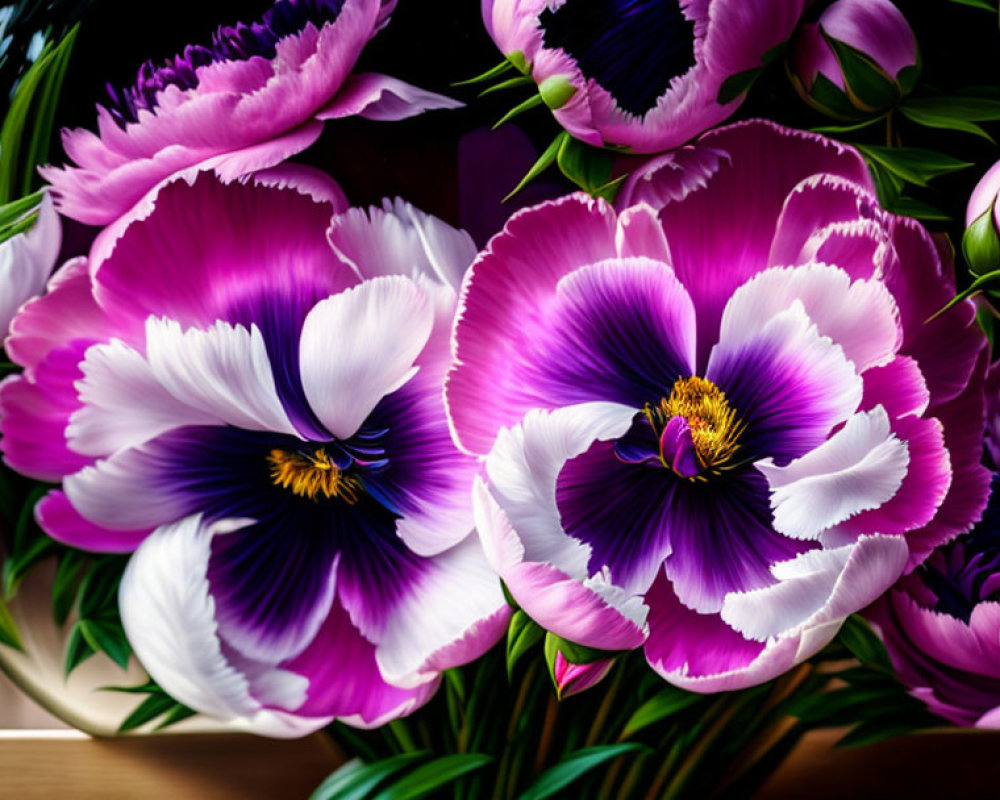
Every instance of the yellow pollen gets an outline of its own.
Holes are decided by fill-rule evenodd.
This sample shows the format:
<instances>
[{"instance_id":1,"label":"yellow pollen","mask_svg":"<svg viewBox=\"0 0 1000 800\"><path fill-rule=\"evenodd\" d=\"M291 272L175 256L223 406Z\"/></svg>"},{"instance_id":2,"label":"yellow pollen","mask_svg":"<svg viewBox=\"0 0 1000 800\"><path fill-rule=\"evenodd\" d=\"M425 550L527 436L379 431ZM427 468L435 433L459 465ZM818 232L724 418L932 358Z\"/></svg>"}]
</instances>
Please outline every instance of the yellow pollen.
<instances>
[{"instance_id":1,"label":"yellow pollen","mask_svg":"<svg viewBox=\"0 0 1000 800\"><path fill-rule=\"evenodd\" d=\"M275 485L291 490L295 495L308 498L315 501L321 494L326 498L338 497L353 505L357 502L363 490L361 483L356 477L344 474L331 460L322 447L310 453L300 452L288 452L278 449L272 449L268 457L271 477Z\"/></svg>"},{"instance_id":2,"label":"yellow pollen","mask_svg":"<svg viewBox=\"0 0 1000 800\"><path fill-rule=\"evenodd\" d=\"M704 469L717 472L725 468L740 447L738 441L747 426L736 416L736 410L730 406L724 393L712 381L696 376L676 380L669 397L661 400L657 407L647 403L643 410L657 434L661 433L667 421L676 416L684 417L690 426L692 441L699 462Z\"/></svg>"}]
</instances>

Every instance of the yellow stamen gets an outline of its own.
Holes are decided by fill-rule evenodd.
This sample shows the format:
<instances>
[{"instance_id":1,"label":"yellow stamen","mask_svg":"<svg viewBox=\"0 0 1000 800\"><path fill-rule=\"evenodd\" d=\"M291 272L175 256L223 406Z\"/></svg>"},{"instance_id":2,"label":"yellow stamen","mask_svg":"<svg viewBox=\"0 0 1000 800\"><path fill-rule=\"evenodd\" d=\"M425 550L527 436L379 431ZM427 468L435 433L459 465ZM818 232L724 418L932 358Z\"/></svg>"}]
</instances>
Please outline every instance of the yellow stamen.
<instances>
[{"instance_id":1,"label":"yellow stamen","mask_svg":"<svg viewBox=\"0 0 1000 800\"><path fill-rule=\"evenodd\" d=\"M738 441L747 426L736 417L736 410L730 407L725 395L714 383L701 377L687 377L676 380L669 397L661 400L657 407L647 403L643 410L658 435L669 419L678 416L685 418L690 426L692 440L699 463L706 470L719 471L725 468L740 447Z\"/></svg>"},{"instance_id":2,"label":"yellow stamen","mask_svg":"<svg viewBox=\"0 0 1000 800\"><path fill-rule=\"evenodd\" d=\"M310 453L302 452L288 452L278 449L271 450L268 459L271 466L270 474L274 484L291 490L295 495L315 500L321 495L327 498L339 497L352 505L357 502L363 490L361 483L356 477L344 474L331 460L322 447Z\"/></svg>"}]
</instances>

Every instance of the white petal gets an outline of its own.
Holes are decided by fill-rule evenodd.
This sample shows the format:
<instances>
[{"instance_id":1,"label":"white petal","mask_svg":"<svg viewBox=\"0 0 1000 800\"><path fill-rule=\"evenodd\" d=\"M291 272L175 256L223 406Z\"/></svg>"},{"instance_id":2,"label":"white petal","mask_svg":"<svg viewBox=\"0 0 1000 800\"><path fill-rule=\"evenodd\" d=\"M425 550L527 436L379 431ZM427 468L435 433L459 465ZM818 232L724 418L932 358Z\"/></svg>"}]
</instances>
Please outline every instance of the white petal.
<instances>
[{"instance_id":1,"label":"white petal","mask_svg":"<svg viewBox=\"0 0 1000 800\"><path fill-rule=\"evenodd\" d=\"M901 344L902 336L895 300L883 283L877 280L859 280L852 283L847 273L837 267L814 263L798 268L772 268L758 273L734 292L725 307L721 323L720 340L737 343L750 336L758 329L761 320L766 320L789 307L795 300L799 300L821 336L829 337L842 348L846 357L853 362L859 372L871 366L888 363Z\"/></svg>"},{"instance_id":2,"label":"white petal","mask_svg":"<svg viewBox=\"0 0 1000 800\"><path fill-rule=\"evenodd\" d=\"M726 596L721 613L725 622L748 638L763 641L771 637L788 637L802 634L804 638L799 644L799 660L809 657L832 638L843 619L870 604L889 588L901 574L909 556L905 538L893 536L861 536L857 543L832 550L813 550L773 566L771 571L778 582L771 586L745 593L732 593Z\"/></svg>"},{"instance_id":3,"label":"white petal","mask_svg":"<svg viewBox=\"0 0 1000 800\"><path fill-rule=\"evenodd\" d=\"M425 683L436 675L436 670L430 669L428 663L435 653L462 639L478 623L485 621L506 606L499 579L484 554L478 538L471 534L463 542L431 559L426 572L390 615L383 633L377 642L376 657L383 678L394 685L409 688ZM481 643L481 652L494 644L494 640Z\"/></svg>"},{"instance_id":4,"label":"white petal","mask_svg":"<svg viewBox=\"0 0 1000 800\"><path fill-rule=\"evenodd\" d=\"M79 453L97 457L106 456L125 448L137 446L173 428L188 425L204 425L219 424L218 417L183 403L163 387L156 379L149 364L139 352L117 340L112 340L109 344L95 345L88 349L80 366L85 377L74 385L84 406L71 416L66 432L70 446Z\"/></svg>"},{"instance_id":5,"label":"white petal","mask_svg":"<svg viewBox=\"0 0 1000 800\"><path fill-rule=\"evenodd\" d=\"M383 396L401 387L415 374L414 362L428 340L434 321L433 309L426 294L410 278L392 276L373 279L320 302L309 313L303 325L300 343L301 376L306 397L320 420L337 438L346 439L355 433Z\"/></svg>"},{"instance_id":6,"label":"white petal","mask_svg":"<svg viewBox=\"0 0 1000 800\"><path fill-rule=\"evenodd\" d=\"M204 526L197 515L157 530L141 545L128 564L121 583L119 601L123 625L133 649L147 671L172 697L196 710L226 720L235 720L240 728L272 736L300 736L325 725L330 719L297 717L287 712L265 709L265 705L279 706L290 711L304 702L308 682L303 676L262 663L244 662L241 670L223 655L214 615L214 602L209 593L207 570L212 536L242 525L242 521L227 521L211 527Z\"/></svg>"},{"instance_id":7,"label":"white petal","mask_svg":"<svg viewBox=\"0 0 1000 800\"><path fill-rule=\"evenodd\" d=\"M6 336L10 323L20 306L29 299L41 294L55 265L61 243L61 227L50 197L46 192L39 207L37 220L29 230L0 243L0 338Z\"/></svg>"},{"instance_id":8,"label":"white petal","mask_svg":"<svg viewBox=\"0 0 1000 800\"><path fill-rule=\"evenodd\" d=\"M151 318L146 323L147 359L155 377L174 397L195 409L214 416L221 422L249 430L270 431L298 436L279 399L262 335L255 325L250 329L220 321L206 331L194 329L183 331L178 323L172 320Z\"/></svg>"},{"instance_id":9,"label":"white petal","mask_svg":"<svg viewBox=\"0 0 1000 800\"><path fill-rule=\"evenodd\" d=\"M486 461L486 470L493 495L506 514L524 548L524 560L552 564L577 580L586 579L591 547L567 535L562 528L556 501L556 483L558 475L566 461L586 451L594 441L619 438L630 426L636 410L615 403L591 402L549 411L531 410L514 429L502 428Z\"/></svg>"},{"instance_id":10,"label":"white petal","mask_svg":"<svg viewBox=\"0 0 1000 800\"><path fill-rule=\"evenodd\" d=\"M71 503L81 515L98 525L115 530L138 530L157 527L174 521L189 513L188 502L166 490L162 484L162 467L141 446L121 451L106 459L97 462L64 479L62 488Z\"/></svg>"},{"instance_id":11,"label":"white petal","mask_svg":"<svg viewBox=\"0 0 1000 800\"><path fill-rule=\"evenodd\" d=\"M895 495L905 477L909 463L908 447L891 432L888 417L882 405L851 416L842 429L814 450L782 467L775 466L772 459L764 459L754 465L766 476L771 492L770 499L775 529L788 536L800 539L814 539L824 530L842 522L857 513L878 507Z\"/></svg>"},{"instance_id":12,"label":"white petal","mask_svg":"<svg viewBox=\"0 0 1000 800\"><path fill-rule=\"evenodd\" d=\"M384 200L382 208L352 209L334 218L330 232L330 240L335 250L365 278L373 278L382 275L402 275L416 279L426 276L457 291L465 271L475 257L478 249L469 235L397 198Z\"/></svg>"}]
</instances>

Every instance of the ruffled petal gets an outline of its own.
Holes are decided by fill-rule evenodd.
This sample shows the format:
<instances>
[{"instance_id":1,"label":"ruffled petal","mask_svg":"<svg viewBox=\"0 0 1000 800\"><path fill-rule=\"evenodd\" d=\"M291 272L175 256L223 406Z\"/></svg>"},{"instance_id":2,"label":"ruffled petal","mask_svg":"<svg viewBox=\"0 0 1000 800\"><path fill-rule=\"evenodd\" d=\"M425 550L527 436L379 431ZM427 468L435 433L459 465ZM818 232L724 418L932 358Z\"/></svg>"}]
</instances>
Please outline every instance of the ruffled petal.
<instances>
[{"instance_id":1,"label":"ruffled petal","mask_svg":"<svg viewBox=\"0 0 1000 800\"><path fill-rule=\"evenodd\" d=\"M507 408L494 399L498 388L517 385L510 378L510 354L515 344L510 340L525 320L538 317L562 277L581 266L616 257L616 216L607 204L578 193L513 215L502 233L494 238L466 275L453 335L454 364L446 385L446 403L457 441L470 452L487 454L500 426L516 424L528 407Z\"/></svg>"},{"instance_id":2,"label":"ruffled petal","mask_svg":"<svg viewBox=\"0 0 1000 800\"><path fill-rule=\"evenodd\" d=\"M291 713L304 702L308 681L301 676L266 663L255 663L230 656L219 637L215 617L215 605L206 575L213 536L225 535L240 523L231 521L206 527L199 517L191 517L155 532L131 559L123 577L120 592L122 622L132 646L146 670L173 697L192 708L226 720L239 720L247 729L267 735L286 737L302 736L329 723L330 716L299 716Z\"/></svg>"},{"instance_id":3,"label":"ruffled petal","mask_svg":"<svg viewBox=\"0 0 1000 800\"><path fill-rule=\"evenodd\" d=\"M317 112L315 118L321 120L331 120L355 115L374 121L396 121L408 118L430 110L460 108L465 104L442 95L427 91L389 76L373 73L357 73L348 77L332 101Z\"/></svg>"}]
</instances>

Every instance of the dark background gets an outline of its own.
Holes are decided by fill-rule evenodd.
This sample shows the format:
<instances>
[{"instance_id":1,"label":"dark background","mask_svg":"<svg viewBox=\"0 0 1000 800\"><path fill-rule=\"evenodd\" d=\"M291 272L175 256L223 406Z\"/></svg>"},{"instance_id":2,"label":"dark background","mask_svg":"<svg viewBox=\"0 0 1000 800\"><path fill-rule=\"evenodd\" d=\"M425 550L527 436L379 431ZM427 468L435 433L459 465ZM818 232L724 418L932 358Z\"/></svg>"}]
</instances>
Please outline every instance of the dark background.
<instances>
[{"instance_id":1,"label":"dark background","mask_svg":"<svg viewBox=\"0 0 1000 800\"><path fill-rule=\"evenodd\" d=\"M384 72L430 90L451 94L469 104L463 110L431 113L399 123L379 123L353 119L331 123L316 146L299 158L325 168L341 183L353 203L363 205L397 194L453 223L469 226L480 244L517 205L559 191L560 176L552 169L541 185L502 209L498 202L559 130L546 109L534 109L491 136L484 131L506 111L530 93L523 87L477 100L474 87L450 87L451 83L480 73L500 62L501 55L483 29L478 0L400 0L390 25L366 47L357 69ZM173 0L167 4L129 0L94 0L84 17L64 91L59 121L60 125L93 127L94 104L106 98L105 84L129 85L143 60L161 61L191 43L207 41L216 26L255 19L270 5L266 0ZM917 91L937 90L951 92L963 86L1000 85L1000 33L996 15L943 0L896 0L917 34L923 57L923 77ZM969 134L933 132L900 119L899 129L903 145L935 148L977 165L963 172L938 179L915 195L962 220L966 199L978 178L1000 155L995 145ZM831 123L805 106L792 89L780 65L774 65L756 85L734 119L763 115L797 128ZM879 126L852 135L856 141L881 142L884 133ZM929 227L960 236L961 224L929 223ZM1000 124L986 124L991 133L1000 135Z\"/></svg>"}]
</instances>

